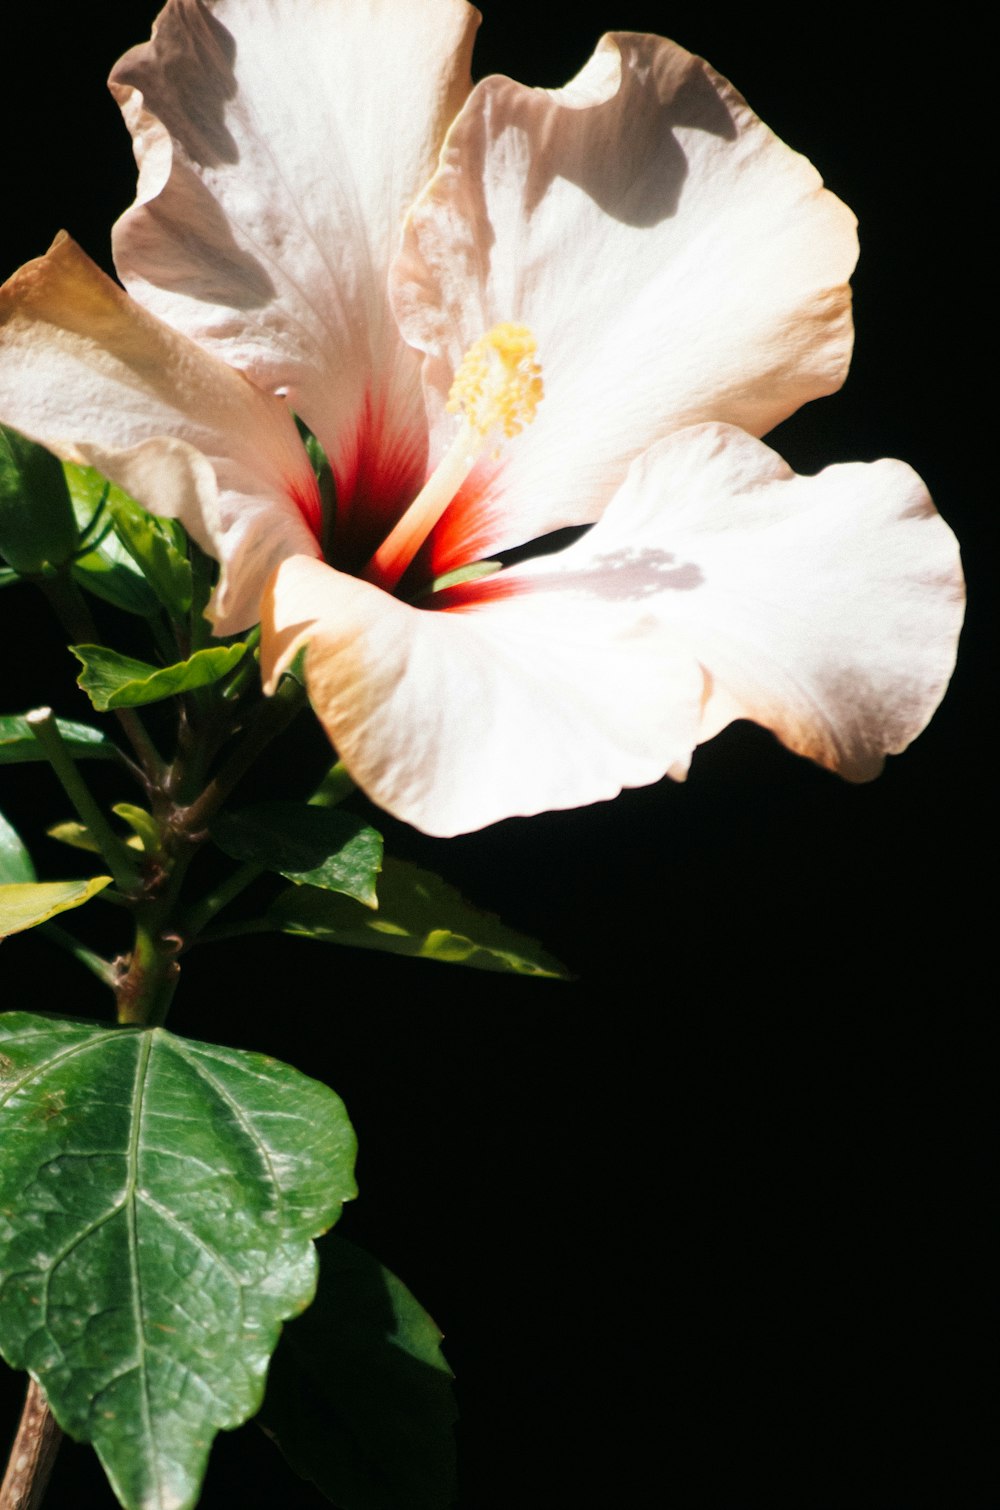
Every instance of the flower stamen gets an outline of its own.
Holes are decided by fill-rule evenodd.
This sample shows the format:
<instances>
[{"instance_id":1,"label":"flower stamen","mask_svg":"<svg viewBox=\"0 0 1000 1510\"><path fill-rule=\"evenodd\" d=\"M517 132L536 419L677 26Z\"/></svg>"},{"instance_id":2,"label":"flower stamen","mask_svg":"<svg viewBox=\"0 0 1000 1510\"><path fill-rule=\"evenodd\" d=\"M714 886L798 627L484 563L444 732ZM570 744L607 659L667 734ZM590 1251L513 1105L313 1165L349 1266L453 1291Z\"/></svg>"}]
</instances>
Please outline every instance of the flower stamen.
<instances>
[{"instance_id":1,"label":"flower stamen","mask_svg":"<svg viewBox=\"0 0 1000 1510\"><path fill-rule=\"evenodd\" d=\"M496 438L498 452L502 439L510 439L531 423L544 392L541 368L536 359L537 343L528 327L503 322L494 327L471 346L456 371L446 406L447 411L464 416L454 440L416 498L370 560L361 576L389 591L395 586L489 444Z\"/></svg>"}]
</instances>

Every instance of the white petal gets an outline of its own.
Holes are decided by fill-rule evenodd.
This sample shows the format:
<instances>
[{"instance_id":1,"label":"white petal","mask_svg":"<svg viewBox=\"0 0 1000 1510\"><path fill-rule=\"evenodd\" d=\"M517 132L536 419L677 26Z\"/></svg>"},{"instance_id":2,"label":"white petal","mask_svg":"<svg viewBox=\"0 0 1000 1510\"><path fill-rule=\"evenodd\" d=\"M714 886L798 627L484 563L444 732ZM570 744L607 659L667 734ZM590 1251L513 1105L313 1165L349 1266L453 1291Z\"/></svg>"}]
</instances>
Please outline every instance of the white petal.
<instances>
[{"instance_id":1,"label":"white petal","mask_svg":"<svg viewBox=\"0 0 1000 1510\"><path fill-rule=\"evenodd\" d=\"M516 574L546 594L590 580L594 593L633 603L661 619L704 668L710 689L698 741L708 739L733 718L746 717L771 728L787 746L855 781L877 776L886 754L900 752L925 727L948 685L962 620L963 586L957 544L916 473L899 460L834 466L813 477L798 477L764 444L727 426L702 426L667 438L633 464L625 484L599 523L568 551L524 564Z\"/></svg>"},{"instance_id":2,"label":"white petal","mask_svg":"<svg viewBox=\"0 0 1000 1510\"><path fill-rule=\"evenodd\" d=\"M321 440L334 468L342 514L358 494L369 512L381 508L394 517L424 481L426 432L416 356L401 340L387 301L387 273L405 212L433 169L444 132L470 88L469 59L478 13L458 0L169 0L149 43L131 50L117 65L110 81L133 135L140 174L137 201L116 227L114 246L119 275L132 294L166 321L204 344L268 391L282 392Z\"/></svg>"},{"instance_id":3,"label":"white petal","mask_svg":"<svg viewBox=\"0 0 1000 1510\"><path fill-rule=\"evenodd\" d=\"M272 684L303 642L309 644L305 668L312 703L352 777L384 809L429 833L445 836L470 831L509 816L573 807L614 796L624 787L648 784L667 772L682 776L696 737L704 680L693 658L651 617L583 592L497 597L475 612L433 612L411 607L368 585L305 557L281 565L264 600L262 665Z\"/></svg>"},{"instance_id":4,"label":"white petal","mask_svg":"<svg viewBox=\"0 0 1000 1510\"><path fill-rule=\"evenodd\" d=\"M315 480L287 407L137 306L67 237L59 237L46 256L26 265L0 289L0 418L63 457L99 468L152 511L178 517L202 545L223 562L224 574L213 605L217 632L227 634L257 621L261 591L271 571L287 554L320 552L306 519L318 505Z\"/></svg>"},{"instance_id":5,"label":"white petal","mask_svg":"<svg viewBox=\"0 0 1000 1510\"><path fill-rule=\"evenodd\" d=\"M477 84L447 139L440 169L412 215L394 275L394 302L404 335L428 355L424 377L439 449L450 420L439 413L457 364L473 341L500 320L527 324L537 337L547 393L533 425L511 443L493 479L470 491L467 506L454 505L439 526L433 565L437 573L560 526L598 519L633 457L674 428L717 419L761 435L807 400L835 390L844 379L851 349L849 277L858 251L852 214L823 185L813 166L774 137L731 86L678 46L655 36L607 35L580 76L562 91L533 90L499 77Z\"/></svg>"}]
</instances>

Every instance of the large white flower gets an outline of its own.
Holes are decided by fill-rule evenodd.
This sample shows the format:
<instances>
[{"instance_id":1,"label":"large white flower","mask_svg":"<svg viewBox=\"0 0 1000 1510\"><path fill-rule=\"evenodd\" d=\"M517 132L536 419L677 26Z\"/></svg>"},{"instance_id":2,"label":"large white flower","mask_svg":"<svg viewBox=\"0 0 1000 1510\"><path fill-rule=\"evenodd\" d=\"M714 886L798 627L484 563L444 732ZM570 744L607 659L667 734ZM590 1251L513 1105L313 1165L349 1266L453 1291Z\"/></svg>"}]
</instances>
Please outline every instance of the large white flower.
<instances>
[{"instance_id":1,"label":"large white flower","mask_svg":"<svg viewBox=\"0 0 1000 1510\"><path fill-rule=\"evenodd\" d=\"M311 701L351 774L378 804L433 834L469 831L503 817L588 803L687 769L693 747L739 716L763 722L791 747L852 779L868 779L926 725L948 682L962 611L957 547L917 476L901 462L841 466L800 479L756 438L804 403L839 387L850 359L854 219L804 159L783 145L705 63L660 37L612 34L564 90L534 90L495 76L470 89L469 58L477 12L455 0L169 0L149 43L125 55L111 76L140 162L138 199L116 228L115 254L126 295L65 238L0 293L0 417L66 456L96 465L156 511L177 515L224 567L212 610L219 633L263 619L265 669L271 685L303 643ZM594 525L568 548L489 575L451 574L566 526ZM322 442L336 479L336 511L328 518L291 412Z\"/></svg>"}]
</instances>

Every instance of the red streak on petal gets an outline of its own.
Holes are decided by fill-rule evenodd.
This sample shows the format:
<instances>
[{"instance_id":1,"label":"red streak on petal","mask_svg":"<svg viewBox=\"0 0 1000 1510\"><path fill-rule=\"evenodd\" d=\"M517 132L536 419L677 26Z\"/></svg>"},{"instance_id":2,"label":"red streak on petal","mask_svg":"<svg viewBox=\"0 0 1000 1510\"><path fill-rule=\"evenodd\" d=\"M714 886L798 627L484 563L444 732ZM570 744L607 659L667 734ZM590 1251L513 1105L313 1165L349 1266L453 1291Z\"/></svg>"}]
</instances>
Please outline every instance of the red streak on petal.
<instances>
[{"instance_id":1,"label":"red streak on petal","mask_svg":"<svg viewBox=\"0 0 1000 1510\"><path fill-rule=\"evenodd\" d=\"M318 483L312 475L291 480L287 485L288 494L317 540L321 540L322 530L322 511Z\"/></svg>"},{"instance_id":2,"label":"red streak on petal","mask_svg":"<svg viewBox=\"0 0 1000 1510\"><path fill-rule=\"evenodd\" d=\"M377 402L367 393L352 439L334 465L337 500L337 516L330 563L355 574L361 570L418 493L426 476L426 437L413 430L392 430L386 418L384 402Z\"/></svg>"},{"instance_id":3,"label":"red streak on petal","mask_svg":"<svg viewBox=\"0 0 1000 1510\"><path fill-rule=\"evenodd\" d=\"M495 521L501 507L494 484L502 468L502 463L486 456L478 462L468 476L430 536L423 557L430 580L486 557L493 548L498 537Z\"/></svg>"}]
</instances>

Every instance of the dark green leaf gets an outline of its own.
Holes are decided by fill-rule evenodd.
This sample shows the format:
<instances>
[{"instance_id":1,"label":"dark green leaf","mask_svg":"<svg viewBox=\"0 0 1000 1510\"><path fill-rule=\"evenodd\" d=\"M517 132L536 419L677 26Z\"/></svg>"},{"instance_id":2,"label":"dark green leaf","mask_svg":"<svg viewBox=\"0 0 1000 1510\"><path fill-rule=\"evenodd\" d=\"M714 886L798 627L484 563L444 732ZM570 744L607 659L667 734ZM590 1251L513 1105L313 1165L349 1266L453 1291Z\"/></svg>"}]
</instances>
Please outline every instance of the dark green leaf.
<instances>
[{"instance_id":1,"label":"dark green leaf","mask_svg":"<svg viewBox=\"0 0 1000 1510\"><path fill-rule=\"evenodd\" d=\"M79 530L86 533L83 543L93 547L75 561L72 574L80 584L96 595L129 612L149 617L159 612L159 600L114 532L108 502L116 498L127 499L127 495L95 470L66 462L63 467Z\"/></svg>"},{"instance_id":2,"label":"dark green leaf","mask_svg":"<svg viewBox=\"0 0 1000 1510\"><path fill-rule=\"evenodd\" d=\"M187 1510L195 1504L213 1435L253 1415L260 1403L266 1366L284 1318L303 1310L312 1298L317 1273L312 1239L336 1222L342 1203L353 1196L354 1138L342 1104L330 1089L265 1056L191 1042L159 1029L104 1029L90 1023L13 1013L0 1019L0 1347L11 1366L30 1369L43 1385L56 1418L71 1435L93 1443L125 1510Z\"/></svg>"},{"instance_id":3,"label":"dark green leaf","mask_svg":"<svg viewBox=\"0 0 1000 1510\"><path fill-rule=\"evenodd\" d=\"M0 715L0 764L46 760L45 752L23 715ZM73 758L77 760L87 758L116 759L120 756L117 747L102 732L89 726L57 718L56 725Z\"/></svg>"},{"instance_id":4,"label":"dark green leaf","mask_svg":"<svg viewBox=\"0 0 1000 1510\"><path fill-rule=\"evenodd\" d=\"M310 1479L340 1510L446 1510L456 1499L454 1425L457 1418L449 1369L440 1350L441 1334L402 1282L365 1251L332 1234L319 1242L320 1278L316 1299L307 1313L286 1329L274 1358L259 1421L302 1477Z\"/></svg>"},{"instance_id":5,"label":"dark green leaf","mask_svg":"<svg viewBox=\"0 0 1000 1510\"><path fill-rule=\"evenodd\" d=\"M83 905L112 882L111 876L97 876L86 879L35 883L0 884L0 939L13 933L26 930L48 921L60 913Z\"/></svg>"},{"instance_id":6,"label":"dark green leaf","mask_svg":"<svg viewBox=\"0 0 1000 1510\"><path fill-rule=\"evenodd\" d=\"M219 816L212 824L212 838L231 858L259 865L296 882L353 897L368 907L376 907L376 880L382 864L382 835L353 814L290 802L270 802Z\"/></svg>"},{"instance_id":7,"label":"dark green leaf","mask_svg":"<svg viewBox=\"0 0 1000 1510\"><path fill-rule=\"evenodd\" d=\"M0 884L32 883L36 880L36 872L28 850L14 829L0 812Z\"/></svg>"},{"instance_id":8,"label":"dark green leaf","mask_svg":"<svg viewBox=\"0 0 1000 1510\"><path fill-rule=\"evenodd\" d=\"M97 645L80 645L69 648L85 668L77 680L98 711L143 705L206 686L221 679L234 669L246 652L246 644L240 643L197 651L185 661L160 668Z\"/></svg>"},{"instance_id":9,"label":"dark green leaf","mask_svg":"<svg viewBox=\"0 0 1000 1510\"><path fill-rule=\"evenodd\" d=\"M61 464L50 452L6 426L0 425L0 553L16 571L31 574L40 572L47 566L61 566L74 554L77 541L77 527Z\"/></svg>"},{"instance_id":10,"label":"dark green leaf","mask_svg":"<svg viewBox=\"0 0 1000 1510\"><path fill-rule=\"evenodd\" d=\"M350 901L310 888L282 891L267 913L271 925L283 931L330 942L456 963L487 970L566 979L568 972L537 943L503 924L497 917L474 908L442 879L411 864L386 857L378 886L378 912L366 912Z\"/></svg>"}]
</instances>

